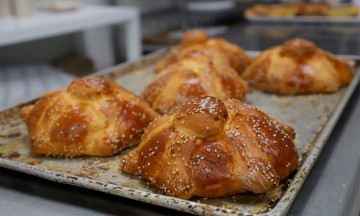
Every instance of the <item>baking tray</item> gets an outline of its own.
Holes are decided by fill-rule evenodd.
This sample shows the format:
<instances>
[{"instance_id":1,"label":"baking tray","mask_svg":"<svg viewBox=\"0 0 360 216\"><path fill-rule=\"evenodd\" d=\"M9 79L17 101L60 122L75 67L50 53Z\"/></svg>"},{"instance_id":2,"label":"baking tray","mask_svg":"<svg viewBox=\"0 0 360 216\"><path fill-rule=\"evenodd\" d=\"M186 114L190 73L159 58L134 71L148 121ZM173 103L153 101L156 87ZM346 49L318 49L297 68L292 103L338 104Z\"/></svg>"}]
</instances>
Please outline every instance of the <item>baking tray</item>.
<instances>
[{"instance_id":1,"label":"baking tray","mask_svg":"<svg viewBox=\"0 0 360 216\"><path fill-rule=\"evenodd\" d=\"M360 24L360 13L359 16L349 17L337 17L315 16L305 16L285 17L263 16L259 15L245 16L247 20L254 22L260 22L281 23L316 23L321 24L319 23L336 24Z\"/></svg>"},{"instance_id":2,"label":"baking tray","mask_svg":"<svg viewBox=\"0 0 360 216\"><path fill-rule=\"evenodd\" d=\"M194 214L207 215L284 215L290 207L325 144L351 95L359 81L360 75L360 60L353 56L342 56L352 63L356 71L354 78L349 85L332 94L319 94L295 96L282 96L269 94L255 90L246 97L248 103L259 107L276 119L289 125L295 129L297 136L295 143L299 152L301 167L287 179L281 182L279 186L266 194L258 195L248 193L235 195L217 199L195 198L188 200L179 199L161 194L157 189L149 185L139 177L121 173L118 168L121 159L129 150L123 152L115 156L102 158L98 157L56 158L41 157L31 154L30 145L26 128L19 115L19 110L24 104L4 110L0 112L0 167L11 169L54 181L100 191ZM94 74L114 81L138 94L142 91L153 75L153 64L164 55L164 50L147 56L135 63L120 65ZM252 56L257 56L259 52L247 52Z\"/></svg>"}]
</instances>

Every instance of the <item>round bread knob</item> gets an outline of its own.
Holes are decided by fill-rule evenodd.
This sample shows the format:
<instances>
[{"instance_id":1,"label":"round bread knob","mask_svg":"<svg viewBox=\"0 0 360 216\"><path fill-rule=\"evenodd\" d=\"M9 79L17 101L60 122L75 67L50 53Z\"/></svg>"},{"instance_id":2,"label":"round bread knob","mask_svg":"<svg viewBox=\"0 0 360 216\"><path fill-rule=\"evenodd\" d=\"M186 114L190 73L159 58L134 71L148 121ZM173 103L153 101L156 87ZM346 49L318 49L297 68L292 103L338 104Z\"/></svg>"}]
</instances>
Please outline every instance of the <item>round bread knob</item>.
<instances>
[{"instance_id":1,"label":"round bread knob","mask_svg":"<svg viewBox=\"0 0 360 216\"><path fill-rule=\"evenodd\" d=\"M68 87L68 90L70 93L79 97L94 97L106 94L111 94L112 92L112 83L109 82L103 79L97 78L84 78L82 79L77 79L72 82Z\"/></svg>"},{"instance_id":2,"label":"round bread knob","mask_svg":"<svg viewBox=\"0 0 360 216\"><path fill-rule=\"evenodd\" d=\"M201 30L193 30L185 32L181 41L181 44L184 46L190 46L196 44L205 43L208 39L207 33Z\"/></svg>"},{"instance_id":3,"label":"round bread knob","mask_svg":"<svg viewBox=\"0 0 360 216\"><path fill-rule=\"evenodd\" d=\"M199 138L208 138L215 137L223 132L223 128L226 121L228 115L227 110L223 102L216 98L209 96L202 96L193 99L183 105L177 112L175 116L174 122L175 128L181 132L193 135Z\"/></svg>"},{"instance_id":4,"label":"round bread knob","mask_svg":"<svg viewBox=\"0 0 360 216\"><path fill-rule=\"evenodd\" d=\"M303 39L299 38L295 38L284 43L282 47L282 54L284 55L288 55L294 58L299 59L306 59L311 57L315 52L317 48L313 42Z\"/></svg>"}]
</instances>

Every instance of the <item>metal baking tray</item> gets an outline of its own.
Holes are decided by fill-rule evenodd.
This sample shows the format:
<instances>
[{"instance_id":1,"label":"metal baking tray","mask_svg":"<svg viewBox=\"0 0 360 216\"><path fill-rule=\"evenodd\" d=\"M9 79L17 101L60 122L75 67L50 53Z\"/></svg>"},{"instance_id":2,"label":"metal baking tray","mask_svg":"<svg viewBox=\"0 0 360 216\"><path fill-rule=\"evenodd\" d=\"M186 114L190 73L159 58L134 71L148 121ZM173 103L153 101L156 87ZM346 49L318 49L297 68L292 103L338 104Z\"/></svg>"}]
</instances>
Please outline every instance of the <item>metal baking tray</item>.
<instances>
[{"instance_id":1,"label":"metal baking tray","mask_svg":"<svg viewBox=\"0 0 360 216\"><path fill-rule=\"evenodd\" d=\"M359 16L349 17L337 17L315 16L306 16L284 17L278 17L266 16L256 15L246 16L246 19L253 22L282 23L315 23L322 24L320 23L335 24L360 24L360 13Z\"/></svg>"},{"instance_id":2,"label":"metal baking tray","mask_svg":"<svg viewBox=\"0 0 360 216\"><path fill-rule=\"evenodd\" d=\"M295 142L299 153L301 167L286 180L273 190L265 194L257 195L248 193L235 195L217 199L195 198L188 200L179 199L161 194L157 189L149 185L139 177L125 174L120 172L118 167L121 159L129 150L123 152L115 156L102 158L98 157L56 158L41 157L33 155L30 150L30 145L26 128L19 115L19 110L24 104L4 110L0 112L0 167L11 169L54 181L113 194L124 197L199 215L284 215L290 207L326 142L350 97L359 81L360 75L360 60L350 56L342 56L351 62L356 72L354 77L349 85L332 94L320 94L293 96L284 96L274 95L255 90L247 96L247 102L262 109L273 117L293 127L297 135ZM99 72L94 76L100 76L114 81L138 94L142 91L153 75L153 65L165 52L161 51L150 55L134 63L121 65ZM259 54L258 52L249 52L250 55L255 56Z\"/></svg>"}]
</instances>

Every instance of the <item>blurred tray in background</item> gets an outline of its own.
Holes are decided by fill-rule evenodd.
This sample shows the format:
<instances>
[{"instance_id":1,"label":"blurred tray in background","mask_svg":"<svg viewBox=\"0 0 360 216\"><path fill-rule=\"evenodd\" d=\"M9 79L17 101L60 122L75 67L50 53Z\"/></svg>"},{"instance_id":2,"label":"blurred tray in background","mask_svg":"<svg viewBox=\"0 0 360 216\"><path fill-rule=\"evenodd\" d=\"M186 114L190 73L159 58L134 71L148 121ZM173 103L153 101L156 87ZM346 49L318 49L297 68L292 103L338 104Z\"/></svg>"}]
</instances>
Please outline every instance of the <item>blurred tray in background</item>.
<instances>
[{"instance_id":1,"label":"blurred tray in background","mask_svg":"<svg viewBox=\"0 0 360 216\"><path fill-rule=\"evenodd\" d=\"M338 24L360 24L360 16L352 17L335 17L307 16L287 17L278 17L264 16L254 15L252 16L246 16L246 17L249 21L256 22L261 22L282 23L319 23Z\"/></svg>"}]
</instances>

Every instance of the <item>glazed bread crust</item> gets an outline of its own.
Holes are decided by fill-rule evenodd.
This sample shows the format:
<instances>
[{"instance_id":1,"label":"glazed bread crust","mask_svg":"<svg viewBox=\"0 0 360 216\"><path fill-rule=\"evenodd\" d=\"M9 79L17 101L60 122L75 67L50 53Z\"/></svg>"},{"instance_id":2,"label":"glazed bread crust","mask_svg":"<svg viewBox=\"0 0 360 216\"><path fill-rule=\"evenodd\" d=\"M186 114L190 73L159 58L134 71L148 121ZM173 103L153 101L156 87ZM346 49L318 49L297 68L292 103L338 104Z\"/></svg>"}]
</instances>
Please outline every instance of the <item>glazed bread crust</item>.
<instances>
[{"instance_id":1,"label":"glazed bread crust","mask_svg":"<svg viewBox=\"0 0 360 216\"><path fill-rule=\"evenodd\" d=\"M259 89L273 93L284 94L297 94L320 93L327 93L336 91L343 86L347 85L351 80L353 76L353 72L351 66L344 60L340 59L325 51L317 47L310 41L303 39L298 38L287 41L280 46L271 48L261 53L245 71L241 76L253 84Z\"/></svg>"},{"instance_id":2,"label":"glazed bread crust","mask_svg":"<svg viewBox=\"0 0 360 216\"><path fill-rule=\"evenodd\" d=\"M144 91L141 97L150 104L153 109L161 114L168 114L173 112L180 108L181 105L194 97L205 95L213 96L221 99L234 98L241 100L245 100L245 95L250 90L246 82L229 66L216 64L204 55L196 57L196 59L192 58L183 59L175 64L172 65L163 70L154 77Z\"/></svg>"},{"instance_id":3,"label":"glazed bread crust","mask_svg":"<svg viewBox=\"0 0 360 216\"><path fill-rule=\"evenodd\" d=\"M83 78L75 80L66 88L46 93L36 104L27 106L22 108L21 113L22 117L26 124L29 132L33 152L40 155L63 156L79 156L83 155L102 156L109 156L114 154L125 148L130 147L140 142L141 135L147 126L158 114L151 109L147 103L137 96L112 82L97 78Z\"/></svg>"},{"instance_id":4,"label":"glazed bread crust","mask_svg":"<svg viewBox=\"0 0 360 216\"><path fill-rule=\"evenodd\" d=\"M191 100L183 106L174 114L161 117L152 122L147 129L139 146L123 158L120 169L125 172L136 175L141 175L164 192L169 195L185 199L189 199L194 196L207 197L220 197L243 192L264 193L277 186L279 182L297 168L298 162L298 155L294 143L295 133L292 128L276 121L257 108L247 105L235 99L229 99L224 102L214 97L202 96Z\"/></svg>"},{"instance_id":5,"label":"glazed bread crust","mask_svg":"<svg viewBox=\"0 0 360 216\"><path fill-rule=\"evenodd\" d=\"M155 72L159 72L164 69L177 62L185 58L192 58L196 59L200 54L200 56L205 55L212 60L215 64L222 65L226 65L231 67L239 73L240 73L248 66L252 59L247 55L243 49L236 45L231 43L226 40L222 38L213 38L209 39L205 31L199 30L192 30L185 33L180 44L171 49L164 57L156 63L155 68Z\"/></svg>"}]
</instances>

